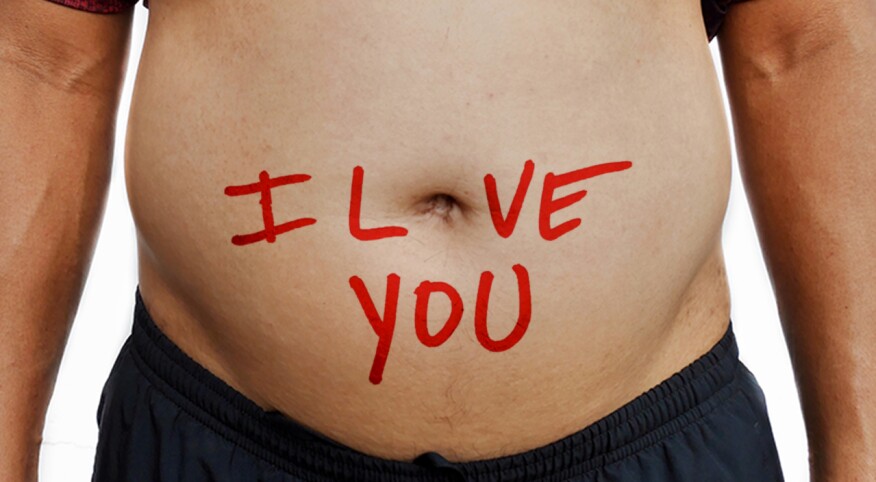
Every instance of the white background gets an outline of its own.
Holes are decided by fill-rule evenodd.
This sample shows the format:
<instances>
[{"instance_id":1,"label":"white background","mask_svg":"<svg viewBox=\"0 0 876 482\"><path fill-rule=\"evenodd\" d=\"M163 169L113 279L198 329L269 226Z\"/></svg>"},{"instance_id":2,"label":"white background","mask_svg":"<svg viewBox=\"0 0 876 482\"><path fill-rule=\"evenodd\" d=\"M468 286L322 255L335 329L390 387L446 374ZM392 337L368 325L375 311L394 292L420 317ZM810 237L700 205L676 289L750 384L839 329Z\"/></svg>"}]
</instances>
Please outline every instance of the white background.
<instances>
[{"instance_id":1,"label":"white background","mask_svg":"<svg viewBox=\"0 0 876 482\"><path fill-rule=\"evenodd\" d=\"M136 280L135 232L125 193L123 170L124 136L133 80L142 46L148 11L139 5L135 16L128 73L119 111L114 167L107 208L96 252L80 307L72 330L47 418L41 455L40 478L41 482L81 482L90 480L97 435L96 410L101 389L119 349L130 330ZM724 225L723 242L732 299L731 314L743 362L752 370L764 390L785 476L789 482L808 481L806 438L792 373L777 314L774 296L767 275L741 182L734 150L733 178L728 210ZM721 67L715 41L711 46L716 68L721 78Z\"/></svg>"}]
</instances>

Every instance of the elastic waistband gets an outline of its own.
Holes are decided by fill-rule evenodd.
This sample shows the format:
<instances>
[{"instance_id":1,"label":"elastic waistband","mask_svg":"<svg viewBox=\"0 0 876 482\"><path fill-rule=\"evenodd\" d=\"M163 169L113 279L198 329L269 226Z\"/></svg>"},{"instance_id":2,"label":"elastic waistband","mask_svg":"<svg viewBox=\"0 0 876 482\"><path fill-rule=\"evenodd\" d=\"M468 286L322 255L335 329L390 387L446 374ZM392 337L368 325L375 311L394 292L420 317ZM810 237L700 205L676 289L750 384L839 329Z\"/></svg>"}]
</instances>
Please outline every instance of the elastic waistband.
<instances>
[{"instance_id":1,"label":"elastic waistband","mask_svg":"<svg viewBox=\"0 0 876 482\"><path fill-rule=\"evenodd\" d=\"M385 459L365 454L334 441L276 412L267 412L212 374L184 353L158 329L137 290L131 341L132 355L145 377L190 415L255 456L303 480L318 481L508 481L562 480L589 472L633 454L680 430L703 416L732 393L738 367L738 350L730 322L721 340L705 354L677 373L605 417L575 433L541 447L508 456L465 462L451 462L435 452L425 453L412 462Z\"/></svg>"}]
</instances>

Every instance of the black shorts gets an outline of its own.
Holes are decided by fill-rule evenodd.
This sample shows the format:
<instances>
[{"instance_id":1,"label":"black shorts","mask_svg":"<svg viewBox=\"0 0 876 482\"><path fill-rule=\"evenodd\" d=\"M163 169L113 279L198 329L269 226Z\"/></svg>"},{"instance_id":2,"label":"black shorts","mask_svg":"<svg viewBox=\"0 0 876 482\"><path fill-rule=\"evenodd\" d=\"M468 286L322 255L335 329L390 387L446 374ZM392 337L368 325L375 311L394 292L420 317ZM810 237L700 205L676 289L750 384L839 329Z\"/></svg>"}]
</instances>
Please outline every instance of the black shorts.
<instances>
[{"instance_id":1,"label":"black shorts","mask_svg":"<svg viewBox=\"0 0 876 482\"><path fill-rule=\"evenodd\" d=\"M724 337L707 353L676 374L590 426L547 445L509 456L452 464L436 452L426 452L412 462L377 458L357 451L310 430L277 412L266 412L192 360L161 333L148 314L138 293L132 334L126 342L105 385L98 411L99 435L93 480L97 482L147 481L178 482L217 481L521 481L774 482L783 479L762 391L753 376L738 359L738 351L730 324Z\"/></svg>"}]
</instances>

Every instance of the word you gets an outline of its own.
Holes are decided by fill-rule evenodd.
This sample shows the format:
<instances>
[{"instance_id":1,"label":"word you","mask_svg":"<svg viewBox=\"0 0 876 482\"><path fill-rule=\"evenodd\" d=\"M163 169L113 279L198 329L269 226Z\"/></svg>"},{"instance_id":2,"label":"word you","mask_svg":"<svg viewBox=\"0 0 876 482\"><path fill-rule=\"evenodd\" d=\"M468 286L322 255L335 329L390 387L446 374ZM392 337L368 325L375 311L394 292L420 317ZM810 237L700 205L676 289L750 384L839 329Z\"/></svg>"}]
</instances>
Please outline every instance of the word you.
<instances>
[{"instance_id":1,"label":"word you","mask_svg":"<svg viewBox=\"0 0 876 482\"><path fill-rule=\"evenodd\" d=\"M447 341L460 324L464 309L460 293L447 282L425 280L413 291L416 298L414 318L415 333L420 343L427 347L437 347ZM539 206L538 227L540 236L547 241L554 241L581 225L581 218L571 218L555 226L551 222L553 214L583 199L588 191L581 189L561 197L555 197L556 189L601 175L626 170L633 166L629 160L594 165L559 174L549 172L544 176ZM277 224L274 220L271 191L276 188L309 181L312 176L305 174L292 174L272 178L266 171L261 171L257 182L226 187L224 191L227 196L259 195L264 229L257 232L232 236L231 243L240 246L261 242L274 243L278 235L316 224L316 218L305 217ZM394 273L387 275L387 284L383 313L379 312L363 280L356 275L349 277L349 284L378 340L368 379L374 385L381 382L394 334L399 293L400 277ZM488 303L494 275L489 271L482 272L478 285L474 318L476 338L483 347L492 352L501 352L510 349L522 339L530 324L532 306L529 273L522 264L514 264L512 269L517 278L519 294L518 320L509 334L498 341L489 335L487 327ZM502 211L496 179L491 173L484 176L485 195L494 228L500 237L509 238L513 233L534 174L535 163L527 159L506 214ZM356 165L353 169L348 216L348 229L351 236L360 241L368 241L407 236L408 230L402 226L361 227L361 220L364 168ZM450 312L442 328L435 334L429 333L427 316L430 297L438 292L450 300Z\"/></svg>"}]
</instances>

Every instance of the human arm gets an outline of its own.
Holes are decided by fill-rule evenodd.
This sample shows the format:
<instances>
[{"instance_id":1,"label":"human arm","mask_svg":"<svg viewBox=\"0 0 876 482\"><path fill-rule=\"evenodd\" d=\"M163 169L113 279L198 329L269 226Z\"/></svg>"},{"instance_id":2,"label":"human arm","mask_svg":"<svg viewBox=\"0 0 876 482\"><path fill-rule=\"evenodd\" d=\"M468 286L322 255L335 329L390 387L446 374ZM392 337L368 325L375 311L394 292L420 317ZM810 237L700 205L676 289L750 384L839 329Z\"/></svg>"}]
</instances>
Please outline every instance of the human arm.
<instances>
[{"instance_id":1,"label":"human arm","mask_svg":"<svg viewBox=\"0 0 876 482\"><path fill-rule=\"evenodd\" d=\"M0 238L0 428L0 472L5 480L35 480L43 421L72 318L75 313L97 235L109 178L115 114L122 80L130 26L130 13L105 16L81 12L39 0L0 1Z\"/></svg>"},{"instance_id":2,"label":"human arm","mask_svg":"<svg viewBox=\"0 0 876 482\"><path fill-rule=\"evenodd\" d=\"M876 302L876 0L755 0L736 5L727 16L719 41L737 140L740 168L775 293L800 392L809 441L812 480L820 482L876 480Z\"/></svg>"}]
</instances>

